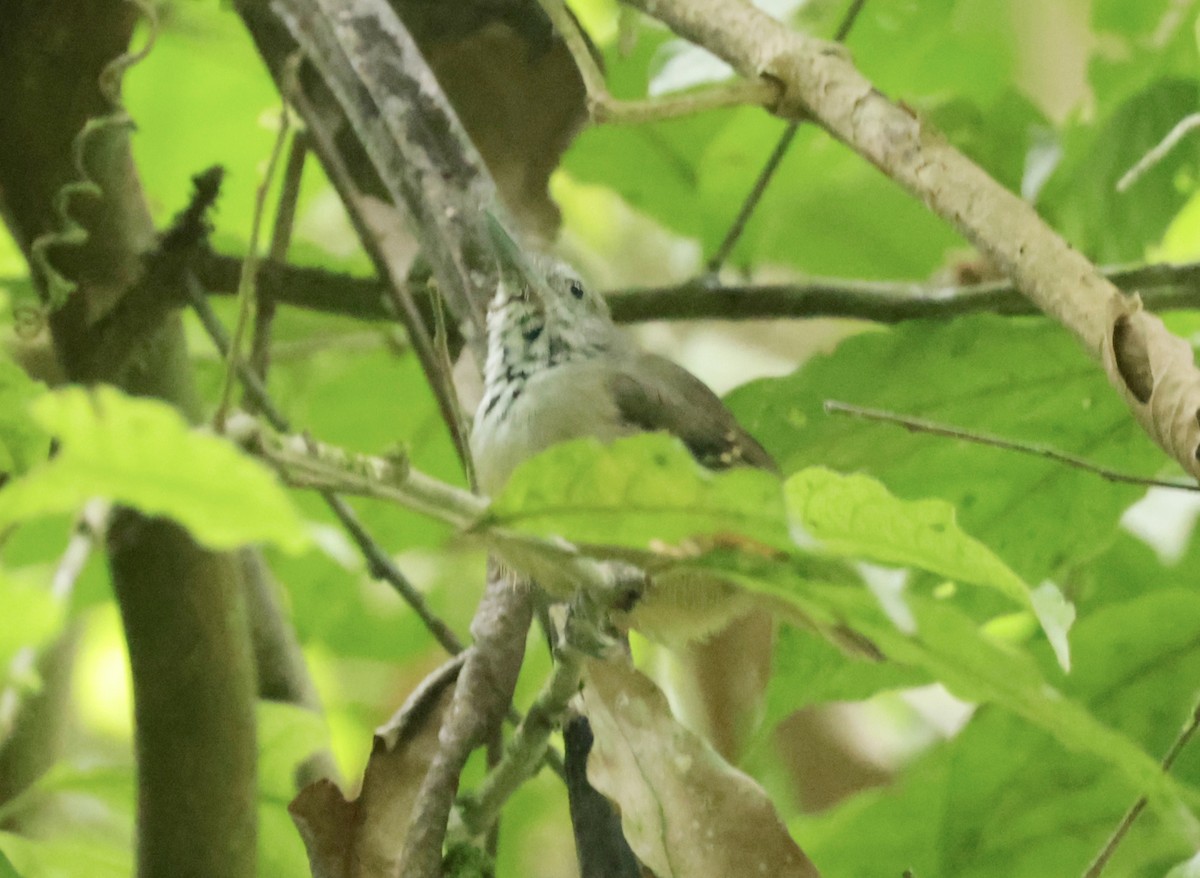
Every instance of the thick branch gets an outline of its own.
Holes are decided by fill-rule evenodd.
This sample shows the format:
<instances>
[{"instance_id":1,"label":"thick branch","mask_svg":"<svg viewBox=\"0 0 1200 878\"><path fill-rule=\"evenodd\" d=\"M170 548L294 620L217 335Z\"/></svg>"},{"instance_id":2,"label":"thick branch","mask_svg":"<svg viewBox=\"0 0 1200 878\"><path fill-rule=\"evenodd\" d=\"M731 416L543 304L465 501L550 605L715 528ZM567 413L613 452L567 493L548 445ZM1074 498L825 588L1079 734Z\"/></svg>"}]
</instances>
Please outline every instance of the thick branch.
<instances>
[{"instance_id":1,"label":"thick branch","mask_svg":"<svg viewBox=\"0 0 1200 878\"><path fill-rule=\"evenodd\" d=\"M141 254L153 247L154 229L127 143L129 123L111 87L106 95L97 86L103 70L125 51L139 14L137 5L118 0L81 4L64 0L0 0L0 81L6 83L0 138L0 180L4 217L27 258L38 240L63 228L51 207L65 184L80 180L73 145L88 119L105 116L107 123L92 126L80 152L95 189L67 205L87 234L44 250L55 269L78 287L50 318L56 353L71 381L120 383L127 391L166 399L193 417L198 409L178 314L130 315L138 330L128 341L136 357L115 362L96 355L102 343L95 319L114 310L141 273ZM117 514L107 541L112 578L129 646L134 687L138 781L138 873L141 878L208 876L239 878L254 875L256 850L255 679L239 576L232 557L202 550L180 526L124 510Z\"/></svg>"},{"instance_id":2,"label":"thick branch","mask_svg":"<svg viewBox=\"0 0 1200 878\"><path fill-rule=\"evenodd\" d=\"M1200 447L1200 379L1185 344L1169 334L1040 219L1033 207L988 176L912 110L887 98L854 67L843 49L794 31L751 4L734 0L627 0L679 33L717 54L746 77L770 79L784 88L776 113L788 118L810 117L893 179L953 226L1014 281L1023 294L1072 333L1093 357L1104 362L1108 375L1146 431L1190 473L1200 475L1196 454Z\"/></svg>"}]
</instances>

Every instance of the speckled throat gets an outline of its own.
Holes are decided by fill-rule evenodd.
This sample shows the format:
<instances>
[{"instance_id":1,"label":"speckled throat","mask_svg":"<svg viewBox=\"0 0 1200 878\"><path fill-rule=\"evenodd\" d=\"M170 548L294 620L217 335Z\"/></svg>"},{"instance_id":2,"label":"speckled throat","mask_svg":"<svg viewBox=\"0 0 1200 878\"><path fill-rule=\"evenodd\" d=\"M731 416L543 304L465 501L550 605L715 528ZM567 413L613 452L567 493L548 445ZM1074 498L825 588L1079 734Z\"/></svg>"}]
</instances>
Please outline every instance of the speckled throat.
<instances>
[{"instance_id":1,"label":"speckled throat","mask_svg":"<svg viewBox=\"0 0 1200 878\"><path fill-rule=\"evenodd\" d=\"M595 320L582 319L566 302L547 302L544 310L525 297L500 290L490 305L487 318L488 346L484 374L484 396L480 411L484 418L503 418L522 393L529 378L536 373L570 362L603 355L609 348L601 332L588 332Z\"/></svg>"}]
</instances>

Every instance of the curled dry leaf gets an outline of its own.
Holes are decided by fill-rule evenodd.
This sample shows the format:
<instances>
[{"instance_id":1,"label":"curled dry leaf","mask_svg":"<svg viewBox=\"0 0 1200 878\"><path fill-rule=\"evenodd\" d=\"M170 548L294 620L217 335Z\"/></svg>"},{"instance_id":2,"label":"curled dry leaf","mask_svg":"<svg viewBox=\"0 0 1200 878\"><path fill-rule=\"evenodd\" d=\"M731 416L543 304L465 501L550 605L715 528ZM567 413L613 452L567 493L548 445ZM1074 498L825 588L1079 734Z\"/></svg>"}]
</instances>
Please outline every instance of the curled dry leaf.
<instances>
[{"instance_id":1,"label":"curled dry leaf","mask_svg":"<svg viewBox=\"0 0 1200 878\"><path fill-rule=\"evenodd\" d=\"M459 662L450 662L415 693L388 723L377 730L358 798L348 801L333 782L324 778L304 788L289 805L289 811L304 841L314 878L391 878L398 874L406 828L428 767L438 751L438 736L443 716L453 697Z\"/></svg>"},{"instance_id":2,"label":"curled dry leaf","mask_svg":"<svg viewBox=\"0 0 1200 878\"><path fill-rule=\"evenodd\" d=\"M1143 310L1140 296L1115 297L1110 300L1109 319L1102 355L1106 372L1146 431L1153 438L1193 476L1200 477L1200 374L1195 365L1192 348L1187 342L1168 331L1160 318Z\"/></svg>"},{"instance_id":3,"label":"curled dry leaf","mask_svg":"<svg viewBox=\"0 0 1200 878\"><path fill-rule=\"evenodd\" d=\"M671 876L726 878L731 875L769 875L781 878L814 878L820 873L789 835L764 790L753 780L723 761L708 744L679 724L672 715L664 694L645 676L626 666L593 660L586 663L582 698L596 738L587 769L590 783L618 805L626 838L638 858L660 878Z\"/></svg>"}]
</instances>

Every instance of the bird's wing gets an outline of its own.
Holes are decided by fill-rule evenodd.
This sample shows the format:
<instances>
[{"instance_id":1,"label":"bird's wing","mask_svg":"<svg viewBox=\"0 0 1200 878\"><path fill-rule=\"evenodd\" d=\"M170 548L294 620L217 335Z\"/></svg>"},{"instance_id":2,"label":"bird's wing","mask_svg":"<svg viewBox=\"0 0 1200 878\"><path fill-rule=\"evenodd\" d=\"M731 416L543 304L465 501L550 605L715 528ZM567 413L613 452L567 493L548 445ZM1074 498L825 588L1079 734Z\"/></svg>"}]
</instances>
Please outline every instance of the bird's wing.
<instances>
[{"instance_id":1,"label":"bird's wing","mask_svg":"<svg viewBox=\"0 0 1200 878\"><path fill-rule=\"evenodd\" d=\"M656 355L637 352L625 367L614 369L607 383L621 418L633 428L646 431L667 431L681 439L701 464L713 469L721 469L741 464L777 471L777 465L771 456L736 420L716 394L690 372L668 359Z\"/></svg>"}]
</instances>

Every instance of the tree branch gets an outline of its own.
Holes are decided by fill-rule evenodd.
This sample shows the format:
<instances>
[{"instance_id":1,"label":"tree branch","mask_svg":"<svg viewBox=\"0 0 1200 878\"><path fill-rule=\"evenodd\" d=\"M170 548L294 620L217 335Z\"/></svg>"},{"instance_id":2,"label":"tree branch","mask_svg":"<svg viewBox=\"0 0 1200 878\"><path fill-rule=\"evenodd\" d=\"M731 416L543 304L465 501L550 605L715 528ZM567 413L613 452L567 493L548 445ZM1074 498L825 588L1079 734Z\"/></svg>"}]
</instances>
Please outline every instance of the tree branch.
<instances>
[{"instance_id":1,"label":"tree branch","mask_svg":"<svg viewBox=\"0 0 1200 878\"><path fill-rule=\"evenodd\" d=\"M1145 430L1191 474L1200 476L1200 378L1186 343L1170 335L1136 300L1126 297L1087 260L1044 223L1031 205L1007 190L954 148L927 122L910 109L889 100L853 66L844 49L794 31L754 6L734 0L627 0L632 4L723 59L749 79L765 78L782 85L782 97L774 111L786 118L810 117L945 219L1016 283L1023 294L1072 333L1090 355L1103 363L1110 380Z\"/></svg>"},{"instance_id":2,"label":"tree branch","mask_svg":"<svg viewBox=\"0 0 1200 878\"><path fill-rule=\"evenodd\" d=\"M956 286L914 282L865 281L842 278L816 278L793 283L767 284L712 284L698 279L671 286L614 289L605 294L616 322L629 324L653 320L681 321L686 320L805 319L815 317L849 318L891 324L917 319L942 320L979 313L993 313L1008 316L1037 315L1043 312L1008 281ZM367 320L395 319L385 302L385 286L380 281L285 263L264 263L260 270L259 287L282 304ZM1108 280L1125 290L1139 293L1148 309L1158 311L1200 308L1200 262L1109 267L1101 270ZM196 274L210 294L227 295L235 293L240 259L202 249L194 263ZM420 313L432 324L433 311L427 288L416 284L411 291Z\"/></svg>"}]
</instances>

